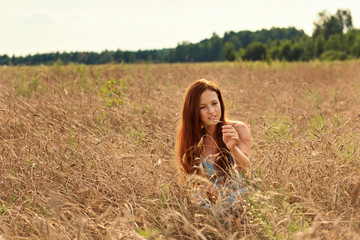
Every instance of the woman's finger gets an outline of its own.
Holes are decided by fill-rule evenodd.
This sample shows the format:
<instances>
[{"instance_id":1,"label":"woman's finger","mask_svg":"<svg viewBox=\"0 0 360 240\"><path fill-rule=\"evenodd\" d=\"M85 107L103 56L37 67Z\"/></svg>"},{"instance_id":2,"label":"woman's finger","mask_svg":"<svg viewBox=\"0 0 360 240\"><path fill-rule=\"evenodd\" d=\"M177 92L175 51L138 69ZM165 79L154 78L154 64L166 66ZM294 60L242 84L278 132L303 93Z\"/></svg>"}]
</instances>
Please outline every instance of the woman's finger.
<instances>
[{"instance_id":1,"label":"woman's finger","mask_svg":"<svg viewBox=\"0 0 360 240\"><path fill-rule=\"evenodd\" d=\"M223 132L224 136L226 134L231 134L238 135L238 133L237 132L229 131L225 131Z\"/></svg>"},{"instance_id":2,"label":"woman's finger","mask_svg":"<svg viewBox=\"0 0 360 240\"><path fill-rule=\"evenodd\" d=\"M239 134L234 130L224 130L222 131L224 135L225 132L226 133Z\"/></svg>"},{"instance_id":3,"label":"woman's finger","mask_svg":"<svg viewBox=\"0 0 360 240\"><path fill-rule=\"evenodd\" d=\"M223 125L222 128L225 129L234 129L234 127L230 125Z\"/></svg>"},{"instance_id":4,"label":"woman's finger","mask_svg":"<svg viewBox=\"0 0 360 240\"><path fill-rule=\"evenodd\" d=\"M236 133L230 132L226 132L222 134L225 136L237 136L238 138L238 134Z\"/></svg>"}]
</instances>

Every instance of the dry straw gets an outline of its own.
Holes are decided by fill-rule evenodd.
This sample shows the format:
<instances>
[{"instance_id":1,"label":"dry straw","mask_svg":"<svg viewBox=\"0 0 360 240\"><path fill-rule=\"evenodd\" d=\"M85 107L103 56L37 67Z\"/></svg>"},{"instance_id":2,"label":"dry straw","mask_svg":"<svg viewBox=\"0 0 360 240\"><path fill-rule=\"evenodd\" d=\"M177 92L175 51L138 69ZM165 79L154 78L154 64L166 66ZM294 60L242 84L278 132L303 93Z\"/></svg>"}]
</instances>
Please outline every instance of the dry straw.
<instances>
[{"instance_id":1,"label":"dry straw","mask_svg":"<svg viewBox=\"0 0 360 240\"><path fill-rule=\"evenodd\" d=\"M359 61L323 63L300 63L263 65L258 63L123 65L83 66L85 65L17 67L0 68L0 239L273 239L335 239L356 239L360 237L359 163L359 105L360 99L358 77L360 73ZM242 120L251 127L253 141L252 166L248 173L248 182L255 189L243 202L243 210L240 214L221 219L213 215L211 211L193 203L188 190L177 184L173 153L176 125L185 88L194 80L201 78L216 80L224 92L228 115L233 119ZM99 92L113 78L111 87L124 90L124 101L115 104L117 91Z\"/></svg>"}]
</instances>

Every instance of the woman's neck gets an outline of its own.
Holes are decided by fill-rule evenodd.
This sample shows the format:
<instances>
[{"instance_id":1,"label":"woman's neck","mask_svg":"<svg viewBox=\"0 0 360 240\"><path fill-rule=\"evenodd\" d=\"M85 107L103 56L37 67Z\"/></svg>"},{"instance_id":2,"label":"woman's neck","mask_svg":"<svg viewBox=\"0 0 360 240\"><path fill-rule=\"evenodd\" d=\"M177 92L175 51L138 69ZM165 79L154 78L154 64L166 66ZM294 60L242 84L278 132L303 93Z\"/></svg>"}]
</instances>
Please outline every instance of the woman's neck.
<instances>
[{"instance_id":1,"label":"woman's neck","mask_svg":"<svg viewBox=\"0 0 360 240\"><path fill-rule=\"evenodd\" d=\"M219 150L217 146L216 139L216 125L207 125L206 127L205 125L206 134L204 138L203 145L202 155L206 158L207 158L207 161L211 163L216 162L216 157L211 157L211 155L213 155L217 154Z\"/></svg>"},{"instance_id":2,"label":"woman's neck","mask_svg":"<svg viewBox=\"0 0 360 240\"><path fill-rule=\"evenodd\" d=\"M216 125L207 125L205 126L206 134L208 134L211 138L215 139Z\"/></svg>"}]
</instances>

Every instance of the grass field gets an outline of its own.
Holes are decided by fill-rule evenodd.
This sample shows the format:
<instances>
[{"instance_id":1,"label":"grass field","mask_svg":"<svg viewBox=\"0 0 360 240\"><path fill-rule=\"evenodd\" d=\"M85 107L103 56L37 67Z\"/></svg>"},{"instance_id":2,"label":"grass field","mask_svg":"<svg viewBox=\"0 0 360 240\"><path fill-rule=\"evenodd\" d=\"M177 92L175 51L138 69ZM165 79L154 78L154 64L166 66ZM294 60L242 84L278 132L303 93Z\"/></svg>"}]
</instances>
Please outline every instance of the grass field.
<instances>
[{"instance_id":1,"label":"grass field","mask_svg":"<svg viewBox=\"0 0 360 240\"><path fill-rule=\"evenodd\" d=\"M103 65L96 66L72 65L0 67L0 239L258 239L360 239L360 156L359 152L360 128L360 61L349 62L271 63L238 63ZM188 191L177 185L173 151L183 95L187 87L193 80L204 78L217 82L224 94L228 118L246 122L250 127L253 139L252 166L247 175L249 182L256 187L243 204L242 216L221 219L191 202Z\"/></svg>"}]
</instances>

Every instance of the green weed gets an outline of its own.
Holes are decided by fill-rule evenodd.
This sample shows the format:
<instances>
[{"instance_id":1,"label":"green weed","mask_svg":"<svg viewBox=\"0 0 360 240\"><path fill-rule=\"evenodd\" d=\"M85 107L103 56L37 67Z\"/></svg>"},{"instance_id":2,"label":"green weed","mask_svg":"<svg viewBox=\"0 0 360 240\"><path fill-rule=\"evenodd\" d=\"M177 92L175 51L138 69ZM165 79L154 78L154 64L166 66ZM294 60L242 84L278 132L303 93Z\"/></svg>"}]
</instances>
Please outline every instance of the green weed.
<instances>
[{"instance_id":1,"label":"green weed","mask_svg":"<svg viewBox=\"0 0 360 240\"><path fill-rule=\"evenodd\" d=\"M20 79L15 85L16 94L17 96L30 97L33 92L37 92L39 88L39 78L38 76L34 77L31 81L26 81L24 75L20 78Z\"/></svg>"},{"instance_id":2,"label":"green weed","mask_svg":"<svg viewBox=\"0 0 360 240\"><path fill-rule=\"evenodd\" d=\"M293 135L291 126L290 119L286 118L286 117L282 119L282 118L278 116L279 114L275 112L274 115L269 117L268 120L268 124L270 125L266 128L265 135L267 136L267 140L270 142L275 142L279 140L288 140L292 139Z\"/></svg>"},{"instance_id":3,"label":"green weed","mask_svg":"<svg viewBox=\"0 0 360 240\"><path fill-rule=\"evenodd\" d=\"M54 73L59 76L61 74L62 70L62 66L64 65L62 60L60 59L58 59L55 63L54 61L53 67Z\"/></svg>"},{"instance_id":4,"label":"green weed","mask_svg":"<svg viewBox=\"0 0 360 240\"><path fill-rule=\"evenodd\" d=\"M266 192L262 193L259 189L258 191L250 194L245 201L245 208L250 216L250 223L259 231L259 235L266 239L290 239L294 237L294 234L309 227L310 225L311 219L303 219L304 214L299 204L290 204L287 202L285 197L290 194L290 193L279 190L281 193Z\"/></svg>"},{"instance_id":5,"label":"green weed","mask_svg":"<svg viewBox=\"0 0 360 240\"><path fill-rule=\"evenodd\" d=\"M76 131L72 130L69 136L69 143L71 148L74 149L75 149L76 145L76 139L75 132Z\"/></svg>"},{"instance_id":6,"label":"green weed","mask_svg":"<svg viewBox=\"0 0 360 240\"><path fill-rule=\"evenodd\" d=\"M137 105L135 102L131 102L132 107L136 110L134 111L136 111L143 115L147 113L149 109L149 105L147 104L145 104L142 106Z\"/></svg>"},{"instance_id":7,"label":"green weed","mask_svg":"<svg viewBox=\"0 0 360 240\"><path fill-rule=\"evenodd\" d=\"M158 230L156 229L148 229L142 230L141 228L137 228L136 230L139 234L147 239L150 239L151 238L158 233Z\"/></svg>"},{"instance_id":8,"label":"green weed","mask_svg":"<svg viewBox=\"0 0 360 240\"><path fill-rule=\"evenodd\" d=\"M318 114L310 118L310 124L309 129L312 131L316 131L321 132L323 127L324 127L325 122L324 119L324 115L320 112L318 112Z\"/></svg>"},{"instance_id":9,"label":"green weed","mask_svg":"<svg viewBox=\"0 0 360 240\"><path fill-rule=\"evenodd\" d=\"M131 129L129 133L129 136L133 139L134 139L138 146L142 146L142 145L144 142L145 136L141 129L139 128L141 127L136 126L136 127Z\"/></svg>"},{"instance_id":10,"label":"green weed","mask_svg":"<svg viewBox=\"0 0 360 240\"><path fill-rule=\"evenodd\" d=\"M7 206L1 205L0 206L0 215L4 216L5 215L9 215L9 208Z\"/></svg>"},{"instance_id":11,"label":"green weed","mask_svg":"<svg viewBox=\"0 0 360 240\"><path fill-rule=\"evenodd\" d=\"M125 98L125 93L127 90L127 88L124 80L119 80L112 78L108 80L104 86L100 88L99 95L102 96L108 107L117 106L124 104Z\"/></svg>"}]
</instances>

